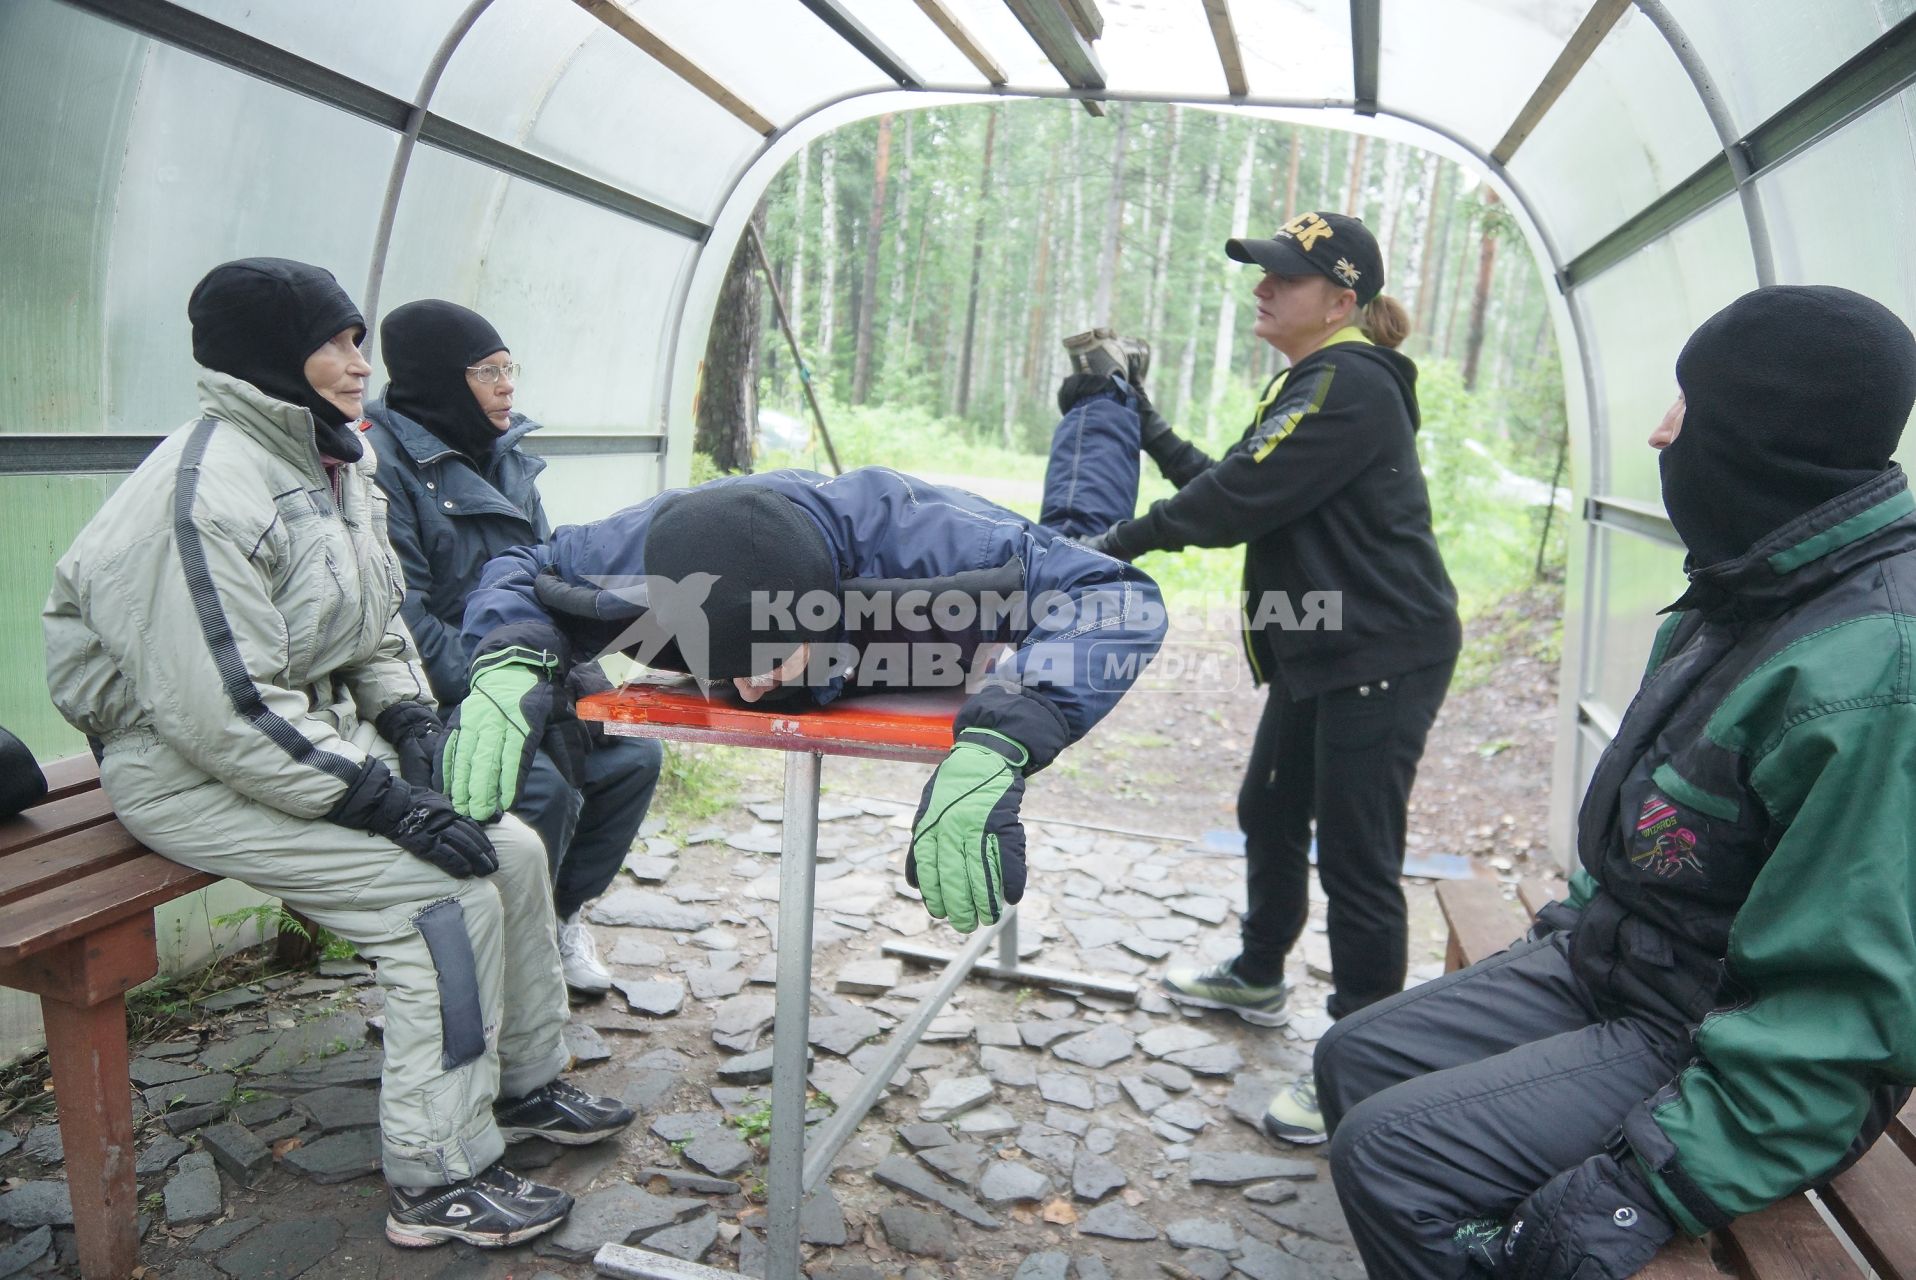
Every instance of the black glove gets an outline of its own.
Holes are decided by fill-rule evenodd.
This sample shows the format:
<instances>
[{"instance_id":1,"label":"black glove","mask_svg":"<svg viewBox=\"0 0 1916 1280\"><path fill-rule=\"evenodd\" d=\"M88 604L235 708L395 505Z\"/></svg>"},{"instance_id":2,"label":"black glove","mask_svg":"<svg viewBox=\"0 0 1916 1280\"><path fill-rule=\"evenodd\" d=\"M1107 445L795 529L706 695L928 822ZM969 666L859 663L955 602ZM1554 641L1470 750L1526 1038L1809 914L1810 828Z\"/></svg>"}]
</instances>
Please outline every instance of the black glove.
<instances>
[{"instance_id":1,"label":"black glove","mask_svg":"<svg viewBox=\"0 0 1916 1280\"><path fill-rule=\"evenodd\" d=\"M1067 376L1060 385L1057 398L1060 413L1067 413L1083 398L1109 390L1112 385L1112 376L1108 373L1100 374L1074 373Z\"/></svg>"},{"instance_id":2,"label":"black glove","mask_svg":"<svg viewBox=\"0 0 1916 1280\"><path fill-rule=\"evenodd\" d=\"M1494 1272L1495 1280L1624 1280L1647 1266L1676 1230L1632 1159L1603 1153L1559 1174L1518 1206L1502 1239L1502 1258Z\"/></svg>"},{"instance_id":3,"label":"black glove","mask_svg":"<svg viewBox=\"0 0 1916 1280\"><path fill-rule=\"evenodd\" d=\"M1141 388L1133 388L1140 425L1140 446L1147 453L1152 452L1153 448L1175 438L1174 431Z\"/></svg>"},{"instance_id":4,"label":"black glove","mask_svg":"<svg viewBox=\"0 0 1916 1280\"><path fill-rule=\"evenodd\" d=\"M1121 525L1113 525L1100 533L1093 535L1068 537L1066 540L1090 550L1098 552L1127 563L1131 561L1131 556L1119 549L1114 535Z\"/></svg>"},{"instance_id":5,"label":"black glove","mask_svg":"<svg viewBox=\"0 0 1916 1280\"><path fill-rule=\"evenodd\" d=\"M442 751L445 728L433 708L421 702L407 701L397 703L383 711L375 720L375 730L398 754L400 776L412 787L437 790L437 775Z\"/></svg>"},{"instance_id":6,"label":"black glove","mask_svg":"<svg viewBox=\"0 0 1916 1280\"><path fill-rule=\"evenodd\" d=\"M380 835L458 879L488 875L498 869L498 859L490 841L477 823L457 814L446 797L431 789L412 786L393 775L379 759L368 757L341 799L325 817L336 824Z\"/></svg>"},{"instance_id":7,"label":"black glove","mask_svg":"<svg viewBox=\"0 0 1916 1280\"><path fill-rule=\"evenodd\" d=\"M569 702L574 705L584 697L613 690L615 686L597 661L578 662L568 673L565 679L565 686ZM579 719L584 738L593 746L601 746L610 741L603 721L590 721Z\"/></svg>"}]
</instances>

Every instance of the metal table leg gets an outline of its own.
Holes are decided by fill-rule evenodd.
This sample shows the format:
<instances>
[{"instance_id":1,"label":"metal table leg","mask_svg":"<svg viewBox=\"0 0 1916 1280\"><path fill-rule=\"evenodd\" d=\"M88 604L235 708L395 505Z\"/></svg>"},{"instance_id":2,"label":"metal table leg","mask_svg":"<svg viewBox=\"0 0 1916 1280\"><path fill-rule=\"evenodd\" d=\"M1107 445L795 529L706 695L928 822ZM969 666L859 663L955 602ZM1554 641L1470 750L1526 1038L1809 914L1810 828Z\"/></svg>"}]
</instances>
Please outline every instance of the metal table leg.
<instances>
[{"instance_id":1,"label":"metal table leg","mask_svg":"<svg viewBox=\"0 0 1916 1280\"><path fill-rule=\"evenodd\" d=\"M768 1280L800 1280L799 1217L802 1198L815 872L821 756L812 752L788 752L786 763L778 928L776 944L776 1004L773 1041L772 1122L767 1181L768 1207Z\"/></svg>"}]
</instances>

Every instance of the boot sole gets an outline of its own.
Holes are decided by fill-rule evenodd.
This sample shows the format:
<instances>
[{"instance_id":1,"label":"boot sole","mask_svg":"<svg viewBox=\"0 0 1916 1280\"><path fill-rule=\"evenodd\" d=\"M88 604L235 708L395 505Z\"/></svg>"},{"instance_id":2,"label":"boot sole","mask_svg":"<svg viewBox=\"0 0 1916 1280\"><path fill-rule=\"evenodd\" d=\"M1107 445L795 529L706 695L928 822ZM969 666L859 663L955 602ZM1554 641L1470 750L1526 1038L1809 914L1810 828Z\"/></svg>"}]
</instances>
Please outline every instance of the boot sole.
<instances>
[{"instance_id":1,"label":"boot sole","mask_svg":"<svg viewBox=\"0 0 1916 1280\"><path fill-rule=\"evenodd\" d=\"M1294 1146L1313 1146L1322 1144L1327 1141L1328 1133L1313 1131L1284 1132L1281 1127L1266 1117L1260 1126L1263 1132L1271 1139Z\"/></svg>"},{"instance_id":2,"label":"boot sole","mask_svg":"<svg viewBox=\"0 0 1916 1280\"><path fill-rule=\"evenodd\" d=\"M541 1138L562 1146L587 1146L603 1141L624 1131L632 1124L629 1120L623 1123L600 1130L583 1132L500 1126L501 1135L508 1145L534 1138Z\"/></svg>"},{"instance_id":3,"label":"boot sole","mask_svg":"<svg viewBox=\"0 0 1916 1280\"><path fill-rule=\"evenodd\" d=\"M1289 1010L1263 1011L1208 998L1190 995L1165 985L1161 984L1165 993L1173 1002L1193 1007L1219 1010L1234 1013L1246 1022L1262 1027L1272 1028L1286 1025L1292 1016Z\"/></svg>"},{"instance_id":4,"label":"boot sole","mask_svg":"<svg viewBox=\"0 0 1916 1280\"><path fill-rule=\"evenodd\" d=\"M456 1240L480 1248L506 1248L532 1239L556 1228L565 1220L564 1216L506 1233L477 1232L450 1227L398 1223L390 1214L384 1230L389 1243L401 1248L420 1249L437 1247Z\"/></svg>"}]
</instances>

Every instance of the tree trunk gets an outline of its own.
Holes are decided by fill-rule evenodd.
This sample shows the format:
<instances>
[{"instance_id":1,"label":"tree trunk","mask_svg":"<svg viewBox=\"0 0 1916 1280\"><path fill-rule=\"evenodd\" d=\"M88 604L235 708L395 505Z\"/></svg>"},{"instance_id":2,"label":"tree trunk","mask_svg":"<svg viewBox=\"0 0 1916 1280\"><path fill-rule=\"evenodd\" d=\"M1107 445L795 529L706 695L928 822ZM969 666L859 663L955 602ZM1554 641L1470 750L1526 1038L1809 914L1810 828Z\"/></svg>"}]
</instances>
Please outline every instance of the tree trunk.
<instances>
[{"instance_id":1,"label":"tree trunk","mask_svg":"<svg viewBox=\"0 0 1916 1280\"><path fill-rule=\"evenodd\" d=\"M1052 253L1051 239L1060 153L1053 148L1048 167L1036 233L1036 263L1030 295L1032 300L1028 320L1022 372L1023 385L1030 394L1038 394L1042 388L1042 352L1046 336L1046 309Z\"/></svg>"},{"instance_id":2,"label":"tree trunk","mask_svg":"<svg viewBox=\"0 0 1916 1280\"><path fill-rule=\"evenodd\" d=\"M1455 213L1461 194L1454 182L1447 184L1439 182L1439 202L1441 209L1441 224L1430 252L1434 259L1427 272L1430 279L1428 298L1420 301L1426 350L1435 350L1439 341L1439 330L1449 264L1450 244L1454 227Z\"/></svg>"},{"instance_id":3,"label":"tree trunk","mask_svg":"<svg viewBox=\"0 0 1916 1280\"><path fill-rule=\"evenodd\" d=\"M915 113L906 113L905 118L905 132L903 164L897 189L897 205L893 235L894 255L887 320L885 357L887 363L896 358L901 348L901 326L905 314L906 280L910 264L908 257L910 243L909 226L913 192L912 179Z\"/></svg>"},{"instance_id":4,"label":"tree trunk","mask_svg":"<svg viewBox=\"0 0 1916 1280\"><path fill-rule=\"evenodd\" d=\"M1158 185L1165 202L1160 223L1149 283L1149 298L1144 336L1162 351L1164 339L1163 329L1165 301L1168 286L1180 171L1178 165L1183 119L1177 107L1169 107L1170 144Z\"/></svg>"},{"instance_id":5,"label":"tree trunk","mask_svg":"<svg viewBox=\"0 0 1916 1280\"><path fill-rule=\"evenodd\" d=\"M969 408L974 342L979 297L983 248L992 173L992 157L997 125L998 111L987 111L981 176L977 190L977 210L975 218L971 269L959 366L956 412L959 417L965 417Z\"/></svg>"},{"instance_id":6,"label":"tree trunk","mask_svg":"<svg viewBox=\"0 0 1916 1280\"><path fill-rule=\"evenodd\" d=\"M869 396L872 358L872 338L877 295L878 266L885 219L885 197L889 170L893 115L885 114L879 117L875 160L873 195L867 231L856 341L852 396L853 404L865 404Z\"/></svg>"},{"instance_id":7,"label":"tree trunk","mask_svg":"<svg viewBox=\"0 0 1916 1280\"><path fill-rule=\"evenodd\" d=\"M836 180L836 146L829 134L821 144L821 194L822 208L821 283L822 291L819 334L813 364L827 387L834 383L834 348L836 337L836 291L837 267L841 249L839 237Z\"/></svg>"},{"instance_id":8,"label":"tree trunk","mask_svg":"<svg viewBox=\"0 0 1916 1280\"><path fill-rule=\"evenodd\" d=\"M1383 196L1378 237L1385 267L1385 278L1387 282L1393 278L1396 259L1395 243L1400 223L1400 212L1405 185L1405 148L1386 140L1382 145L1385 152Z\"/></svg>"},{"instance_id":9,"label":"tree trunk","mask_svg":"<svg viewBox=\"0 0 1916 1280\"><path fill-rule=\"evenodd\" d=\"M1066 261L1069 265L1068 279L1070 288L1064 326L1074 331L1089 327L1084 279L1083 240L1083 172L1074 169L1071 186L1071 213L1070 234L1065 246ZM1070 155L1081 156L1080 133L1083 112L1073 110L1070 114Z\"/></svg>"},{"instance_id":10,"label":"tree trunk","mask_svg":"<svg viewBox=\"0 0 1916 1280\"><path fill-rule=\"evenodd\" d=\"M1438 242L1439 210L1443 186L1444 161L1434 154L1429 157L1430 175L1426 186L1424 230L1417 246L1417 290L1411 309L1415 317L1414 326L1420 329L1425 327L1423 319L1433 285L1433 266L1441 253Z\"/></svg>"},{"instance_id":11,"label":"tree trunk","mask_svg":"<svg viewBox=\"0 0 1916 1280\"><path fill-rule=\"evenodd\" d=\"M709 335L697 408L694 450L709 454L722 472L749 472L752 467L757 415L758 363L760 344L761 280L748 229L736 245L722 284ZM763 202L752 215L751 226L762 230L766 216Z\"/></svg>"},{"instance_id":12,"label":"tree trunk","mask_svg":"<svg viewBox=\"0 0 1916 1280\"><path fill-rule=\"evenodd\" d=\"M1238 291L1228 286L1221 295L1206 416L1207 424L1214 425L1217 407L1227 386L1232 362ZM1248 130L1245 149L1239 164L1233 200L1229 234L1243 233L1248 215L1258 139L1257 130Z\"/></svg>"},{"instance_id":13,"label":"tree trunk","mask_svg":"<svg viewBox=\"0 0 1916 1280\"><path fill-rule=\"evenodd\" d=\"M1303 141L1300 128L1291 126L1288 133L1289 161L1282 206L1277 212L1277 220L1280 225L1297 212L1296 206L1298 191L1298 183Z\"/></svg>"},{"instance_id":14,"label":"tree trunk","mask_svg":"<svg viewBox=\"0 0 1916 1280\"><path fill-rule=\"evenodd\" d=\"M1368 135L1358 134L1355 138L1350 166L1349 184L1343 211L1353 217L1362 218L1362 200L1364 193L1364 176L1370 139Z\"/></svg>"},{"instance_id":15,"label":"tree trunk","mask_svg":"<svg viewBox=\"0 0 1916 1280\"><path fill-rule=\"evenodd\" d=\"M805 245L807 225L807 209L810 181L810 148L808 144L800 149L793 236L793 262L787 298L787 310L794 341L803 351L805 304Z\"/></svg>"},{"instance_id":16,"label":"tree trunk","mask_svg":"<svg viewBox=\"0 0 1916 1280\"><path fill-rule=\"evenodd\" d=\"M1125 103L1118 108L1113 145L1113 155L1104 226L1097 271L1097 279L1091 311L1091 321L1094 326L1113 326L1113 287L1117 277L1124 184L1125 146L1131 104Z\"/></svg>"},{"instance_id":17,"label":"tree trunk","mask_svg":"<svg viewBox=\"0 0 1916 1280\"><path fill-rule=\"evenodd\" d=\"M1497 238L1490 223L1487 219L1481 235L1476 289L1472 303L1463 369L1465 388L1472 391L1476 389L1481 352L1485 335L1485 319L1496 258ZM1495 192L1486 188L1485 210L1493 209L1499 202Z\"/></svg>"},{"instance_id":18,"label":"tree trunk","mask_svg":"<svg viewBox=\"0 0 1916 1280\"><path fill-rule=\"evenodd\" d=\"M1204 295L1211 273L1206 270L1211 258L1207 256L1194 263L1195 277L1191 283L1189 321L1185 329L1186 336L1179 365L1176 406L1172 422L1188 417L1193 398L1198 334L1200 328ZM1206 240L1210 239L1211 211L1215 208L1221 173L1221 153L1229 122L1220 116L1206 175L1200 212Z\"/></svg>"},{"instance_id":19,"label":"tree trunk","mask_svg":"<svg viewBox=\"0 0 1916 1280\"><path fill-rule=\"evenodd\" d=\"M1332 176L1332 154L1335 149L1332 136L1327 133L1320 133L1317 138L1319 153L1319 160L1317 184L1313 196L1313 206L1318 211L1328 210L1331 204Z\"/></svg>"}]
</instances>

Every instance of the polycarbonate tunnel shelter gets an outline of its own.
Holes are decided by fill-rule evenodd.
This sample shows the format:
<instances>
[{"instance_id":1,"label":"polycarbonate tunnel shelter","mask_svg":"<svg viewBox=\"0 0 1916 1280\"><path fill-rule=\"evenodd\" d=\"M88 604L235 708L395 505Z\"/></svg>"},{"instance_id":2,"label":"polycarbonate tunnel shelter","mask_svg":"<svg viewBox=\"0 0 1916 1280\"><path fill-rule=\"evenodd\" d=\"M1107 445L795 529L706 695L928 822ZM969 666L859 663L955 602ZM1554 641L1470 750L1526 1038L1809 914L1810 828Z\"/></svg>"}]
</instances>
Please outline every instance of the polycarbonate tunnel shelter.
<instances>
[{"instance_id":1,"label":"polycarbonate tunnel shelter","mask_svg":"<svg viewBox=\"0 0 1916 1280\"><path fill-rule=\"evenodd\" d=\"M1674 353L1699 319L1759 282L1830 282L1866 291L1916 321L1916 265L1904 232L1916 205L1914 0L870 0L5 0L0 5L0 260L0 519L6 552L0 559L0 718L50 755L79 747L45 704L37 611L56 555L156 436L194 413L183 299L212 262L262 252L327 264L374 318L384 300L445 296L482 310L539 376L549 503L566 519L598 515L688 477L693 397L720 282L751 209L797 148L844 123L894 110L1015 96L1186 103L1388 136L1431 148L1484 176L1513 210L1547 278L1570 404L1581 525L1572 541L1554 844L1565 849L1573 800L1639 678L1654 611L1676 595L1681 563L1644 437L1672 396Z\"/></svg>"}]
</instances>

